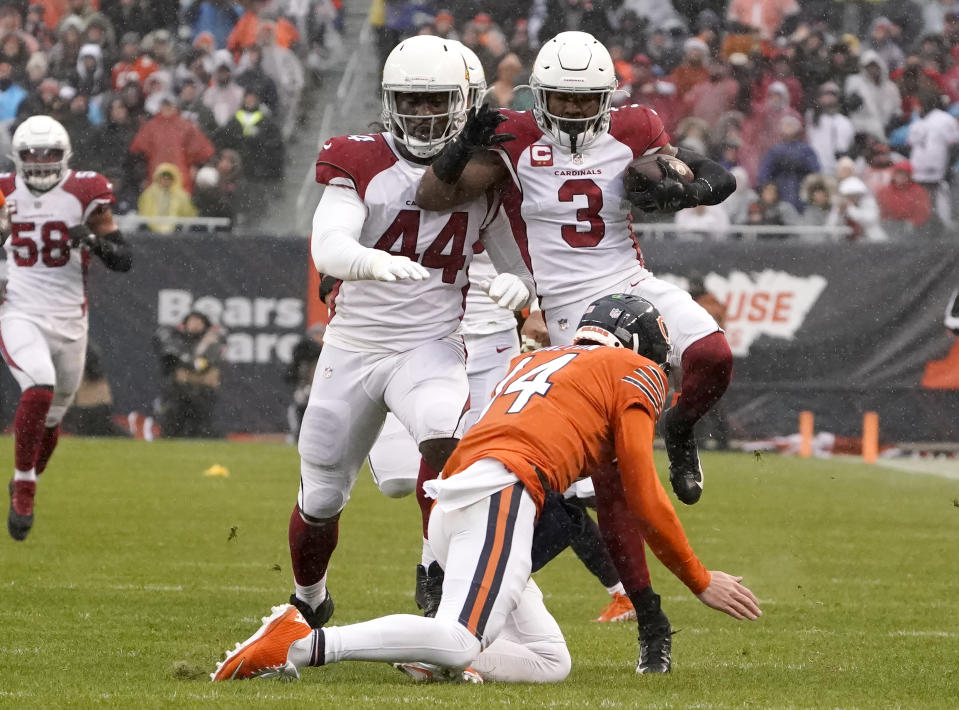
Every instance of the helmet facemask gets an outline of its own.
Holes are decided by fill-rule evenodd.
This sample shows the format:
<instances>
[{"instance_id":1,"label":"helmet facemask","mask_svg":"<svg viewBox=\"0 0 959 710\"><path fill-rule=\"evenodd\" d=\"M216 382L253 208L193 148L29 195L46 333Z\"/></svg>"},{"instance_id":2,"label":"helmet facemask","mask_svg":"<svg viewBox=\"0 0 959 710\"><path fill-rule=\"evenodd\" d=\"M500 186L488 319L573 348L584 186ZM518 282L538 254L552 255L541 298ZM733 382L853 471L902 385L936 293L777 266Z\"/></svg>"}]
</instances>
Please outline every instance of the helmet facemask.
<instances>
[{"instance_id":1,"label":"helmet facemask","mask_svg":"<svg viewBox=\"0 0 959 710\"><path fill-rule=\"evenodd\" d=\"M29 187L42 192L48 191L62 180L67 170L68 152L60 148L48 147L50 148L39 148L23 149L12 156L17 171Z\"/></svg>"},{"instance_id":2,"label":"helmet facemask","mask_svg":"<svg viewBox=\"0 0 959 710\"><path fill-rule=\"evenodd\" d=\"M384 121L390 133L416 158L424 159L436 156L442 148L459 134L466 122L467 97L459 86L430 86L383 87ZM421 106L427 101L425 95L429 95L430 111L424 112L412 108L411 97L418 96L420 101L414 102ZM432 109L441 109L434 114Z\"/></svg>"},{"instance_id":3,"label":"helmet facemask","mask_svg":"<svg viewBox=\"0 0 959 710\"><path fill-rule=\"evenodd\" d=\"M599 136L608 130L611 105L615 86L600 88L576 88L547 86L540 83L535 77L531 77L529 86L533 94L534 104L533 110L534 116L540 128L562 146L567 147L575 154L592 143ZM569 118L552 113L549 109L549 94L586 94L598 96L598 107L596 113L585 117Z\"/></svg>"}]
</instances>

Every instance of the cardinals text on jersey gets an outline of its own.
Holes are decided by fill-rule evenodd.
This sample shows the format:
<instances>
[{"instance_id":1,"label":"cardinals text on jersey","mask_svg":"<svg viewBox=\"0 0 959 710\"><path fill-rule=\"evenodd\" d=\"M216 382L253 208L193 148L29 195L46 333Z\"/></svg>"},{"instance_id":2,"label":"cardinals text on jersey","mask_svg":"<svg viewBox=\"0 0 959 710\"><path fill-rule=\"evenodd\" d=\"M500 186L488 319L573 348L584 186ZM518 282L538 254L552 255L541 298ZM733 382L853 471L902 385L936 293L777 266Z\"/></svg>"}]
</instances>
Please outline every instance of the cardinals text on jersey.
<instances>
[{"instance_id":1,"label":"cardinals text on jersey","mask_svg":"<svg viewBox=\"0 0 959 710\"><path fill-rule=\"evenodd\" d=\"M516 237L536 280L537 288L544 310L578 300L586 286L588 292L599 292L622 281L634 271L638 279L646 275L641 253L631 228L630 209L623 187L623 172L633 159L655 151L670 142L658 115L650 109L634 105L611 110L610 128L580 153L572 154L544 135L529 112L502 111L508 118L497 131L515 135L516 139L503 144L501 153L515 183L507 192L504 203Z\"/></svg>"}]
</instances>

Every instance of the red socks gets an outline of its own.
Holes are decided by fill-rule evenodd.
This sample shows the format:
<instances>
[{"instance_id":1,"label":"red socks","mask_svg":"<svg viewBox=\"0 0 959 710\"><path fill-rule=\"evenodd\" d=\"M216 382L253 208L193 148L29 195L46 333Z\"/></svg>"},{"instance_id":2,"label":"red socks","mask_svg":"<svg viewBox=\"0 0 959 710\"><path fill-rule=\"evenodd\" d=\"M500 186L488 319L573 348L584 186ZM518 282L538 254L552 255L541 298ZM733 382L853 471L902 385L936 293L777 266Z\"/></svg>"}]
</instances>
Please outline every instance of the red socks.
<instances>
[{"instance_id":1,"label":"red socks","mask_svg":"<svg viewBox=\"0 0 959 710\"><path fill-rule=\"evenodd\" d=\"M46 427L42 436L35 466L37 475L40 475L45 470L55 448L57 444L60 431L60 424L52 427Z\"/></svg>"},{"instance_id":2,"label":"red socks","mask_svg":"<svg viewBox=\"0 0 959 710\"><path fill-rule=\"evenodd\" d=\"M682 358L682 392L676 404L677 412L690 428L723 396L731 380L733 365L732 354L724 334L720 332L715 332L695 342L686 349Z\"/></svg>"},{"instance_id":3,"label":"red socks","mask_svg":"<svg viewBox=\"0 0 959 710\"><path fill-rule=\"evenodd\" d=\"M53 400L53 389L39 386L26 389L21 396L14 420L15 442L15 468L19 471L29 471L35 468L45 435L45 420ZM49 458L48 452L44 465Z\"/></svg>"},{"instance_id":4,"label":"red socks","mask_svg":"<svg viewBox=\"0 0 959 710\"><path fill-rule=\"evenodd\" d=\"M308 586L318 583L326 573L329 561L338 541L338 525L339 515L315 524L307 523L302 517L297 504L292 511L289 526L288 535L292 566L296 583L302 586Z\"/></svg>"},{"instance_id":5,"label":"red socks","mask_svg":"<svg viewBox=\"0 0 959 710\"><path fill-rule=\"evenodd\" d=\"M427 481L438 478L438 473L429 466L424 459L421 458L419 472L415 492L418 505L419 503L422 520L422 531L424 539L428 539L428 524L431 511L434 500L426 496L422 486Z\"/></svg>"}]
</instances>

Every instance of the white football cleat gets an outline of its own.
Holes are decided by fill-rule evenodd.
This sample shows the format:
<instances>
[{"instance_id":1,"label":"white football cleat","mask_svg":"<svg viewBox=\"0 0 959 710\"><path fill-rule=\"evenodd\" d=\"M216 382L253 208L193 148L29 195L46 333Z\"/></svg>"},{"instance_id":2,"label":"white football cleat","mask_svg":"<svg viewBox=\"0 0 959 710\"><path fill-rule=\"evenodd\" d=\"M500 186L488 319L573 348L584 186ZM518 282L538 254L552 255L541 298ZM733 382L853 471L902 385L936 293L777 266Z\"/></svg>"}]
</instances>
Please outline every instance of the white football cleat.
<instances>
[{"instance_id":1,"label":"white football cleat","mask_svg":"<svg viewBox=\"0 0 959 710\"><path fill-rule=\"evenodd\" d=\"M408 663L394 663L393 667L410 677L414 682L423 683L460 683L483 684L484 680L478 672L470 668L460 670L442 667L437 665L423 662L410 662Z\"/></svg>"}]
</instances>

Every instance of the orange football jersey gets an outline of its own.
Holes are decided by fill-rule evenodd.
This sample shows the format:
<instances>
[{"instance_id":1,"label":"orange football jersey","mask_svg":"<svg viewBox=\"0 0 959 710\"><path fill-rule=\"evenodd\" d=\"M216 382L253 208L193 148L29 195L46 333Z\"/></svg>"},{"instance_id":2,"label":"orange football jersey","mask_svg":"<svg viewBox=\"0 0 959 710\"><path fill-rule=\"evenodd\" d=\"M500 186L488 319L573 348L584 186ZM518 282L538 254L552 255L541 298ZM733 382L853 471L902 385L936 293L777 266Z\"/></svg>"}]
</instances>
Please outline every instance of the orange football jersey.
<instances>
[{"instance_id":1,"label":"orange football jersey","mask_svg":"<svg viewBox=\"0 0 959 710\"><path fill-rule=\"evenodd\" d=\"M594 485L621 485L630 508L637 516L649 545L658 558L698 595L709 585L709 575L691 549L671 503L659 481L651 455L655 423L665 403L668 386L664 372L651 361L627 349L585 344L547 348L514 358L508 375L499 383L483 415L462 440L445 466L443 478L458 474L484 457L499 460L521 480L540 509L545 497L544 485L562 493L580 476L605 467L616 461L621 475L613 481L594 479Z\"/></svg>"}]
</instances>

